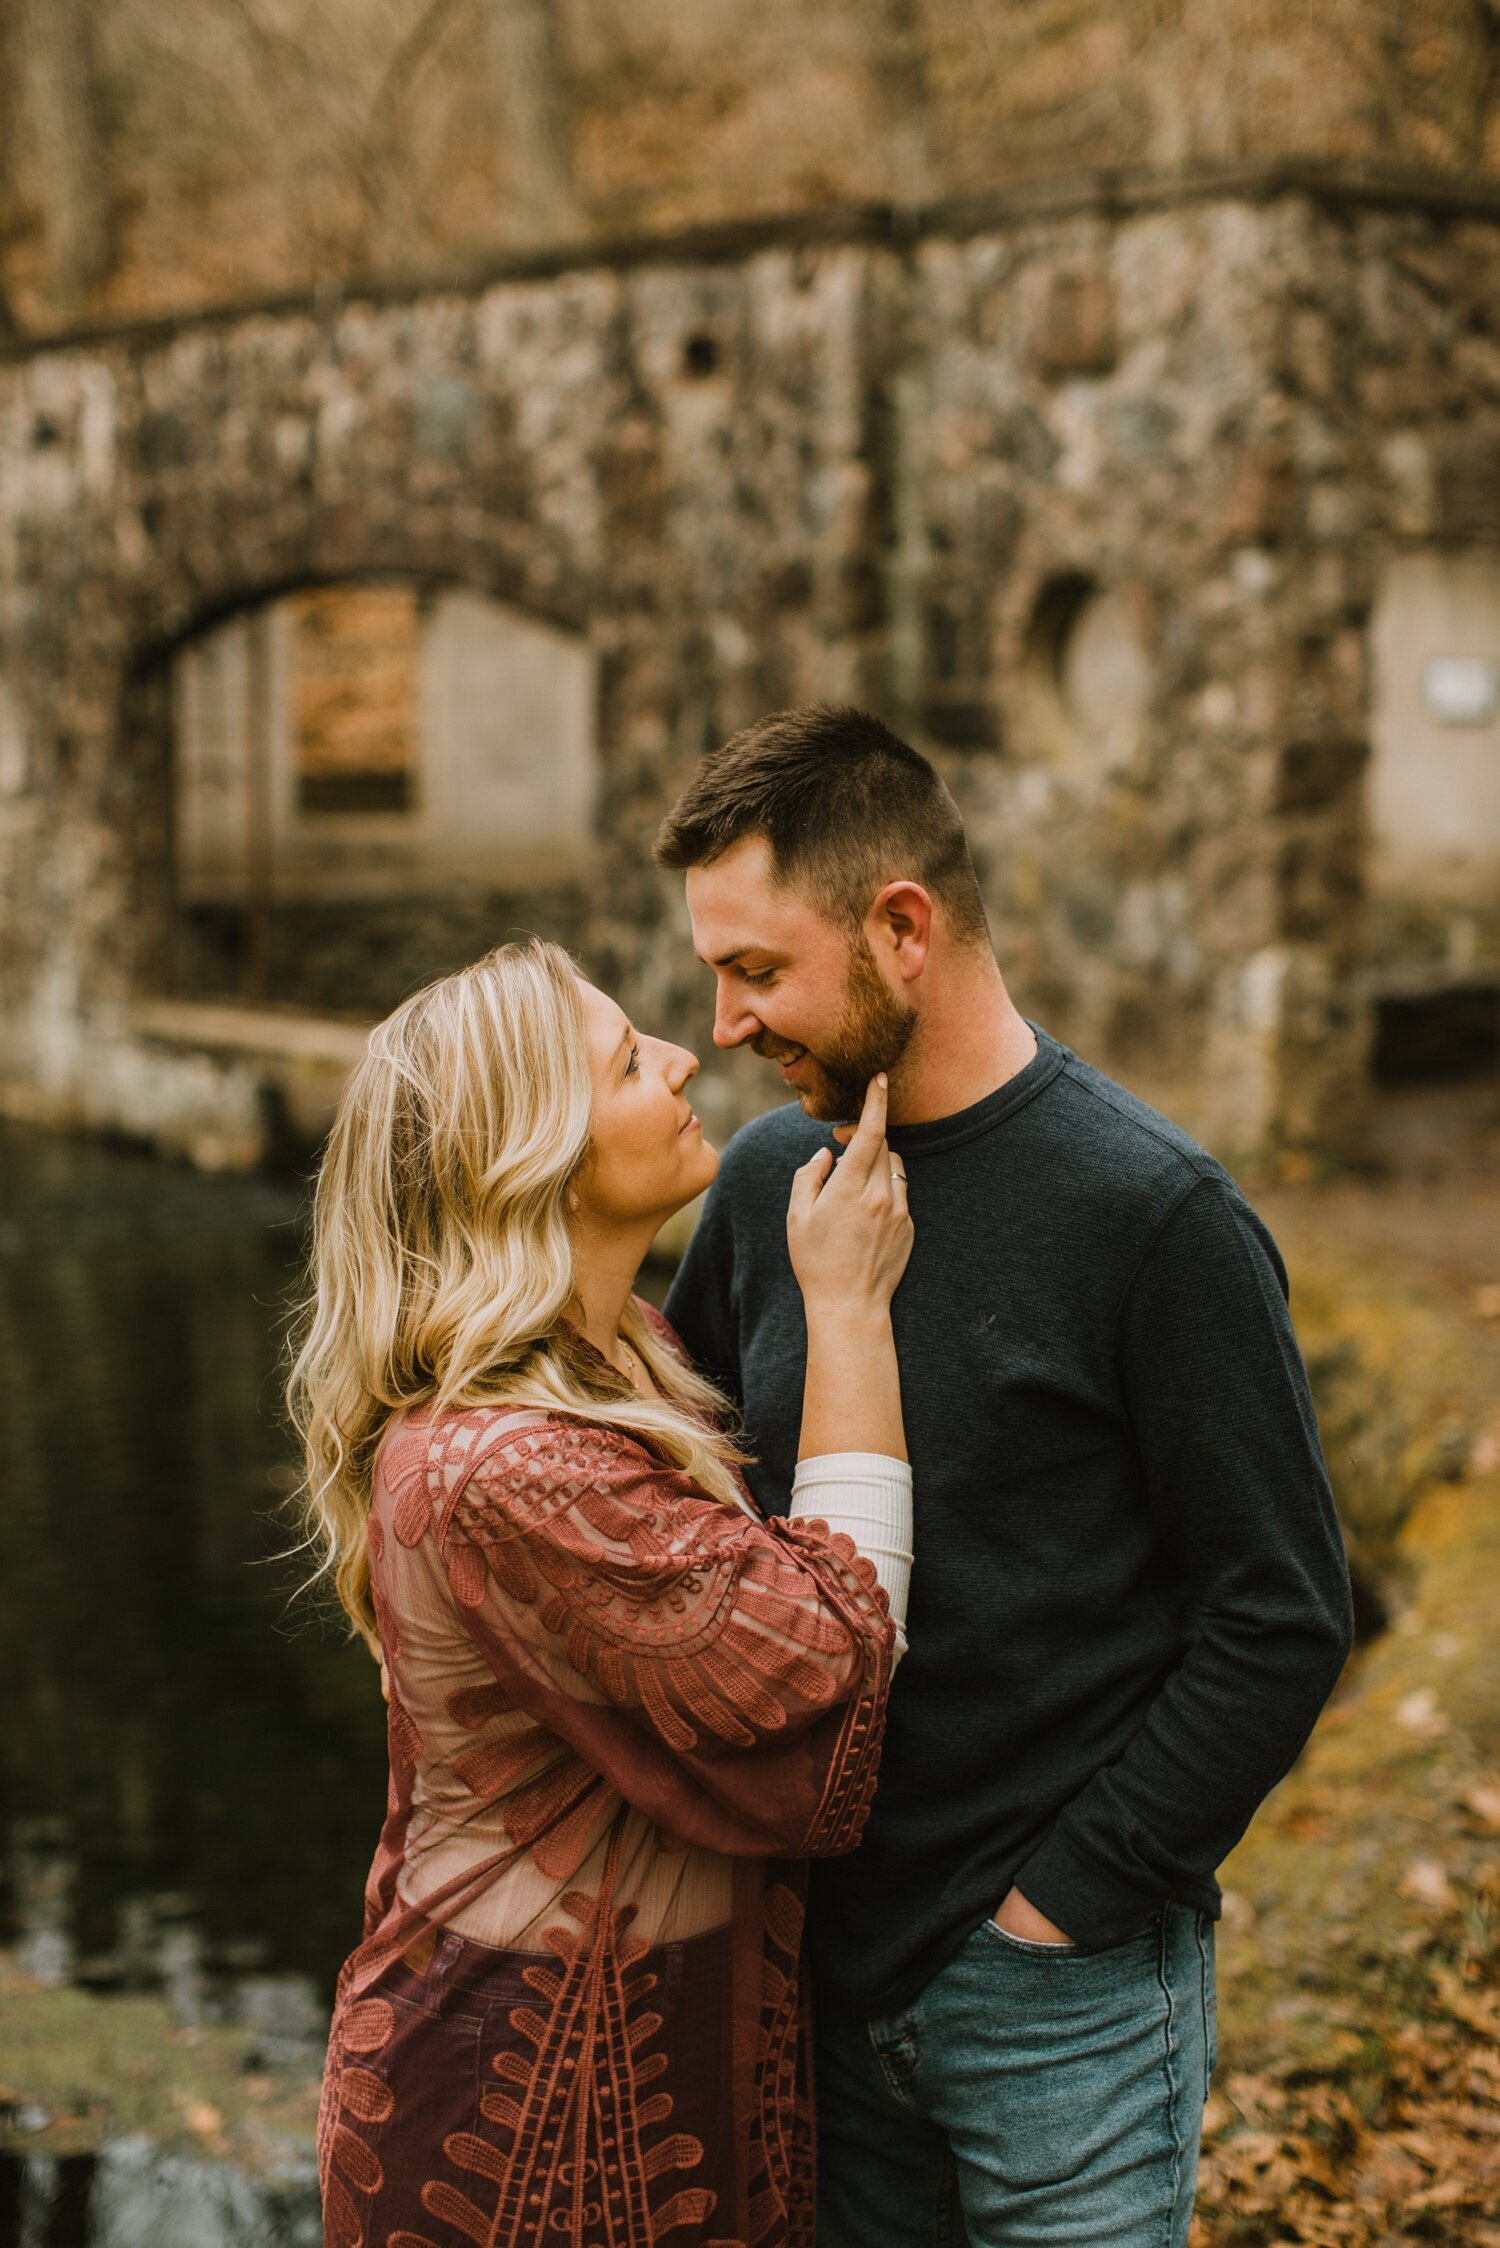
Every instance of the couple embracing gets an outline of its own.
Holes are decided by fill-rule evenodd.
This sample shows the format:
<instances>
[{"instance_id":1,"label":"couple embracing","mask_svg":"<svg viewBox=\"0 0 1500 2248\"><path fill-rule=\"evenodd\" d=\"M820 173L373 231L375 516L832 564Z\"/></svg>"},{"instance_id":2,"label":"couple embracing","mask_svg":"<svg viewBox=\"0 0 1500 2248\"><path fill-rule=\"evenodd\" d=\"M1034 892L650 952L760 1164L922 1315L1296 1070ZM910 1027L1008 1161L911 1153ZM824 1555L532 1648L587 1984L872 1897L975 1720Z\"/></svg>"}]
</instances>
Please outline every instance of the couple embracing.
<instances>
[{"instance_id":1,"label":"couple embracing","mask_svg":"<svg viewBox=\"0 0 1500 2248\"><path fill-rule=\"evenodd\" d=\"M359 1944L339 1982L319 2136L329 2248L1182 2248L1214 2044L1215 1869L1300 1749L1350 1644L1346 1569L1275 1246L1228 1174L1185 1135L1020 1015L997 969L958 810L930 764L871 717L820 707L769 717L707 757L658 836L657 861L684 874L695 948L717 981L716 1043L752 1046L796 1095L713 1153L689 1104L695 1057L634 1024L550 945L513 945L414 996L376 1031L346 1090L318 1180L313 1302L291 1388L308 1460L311 1523L343 1602L387 1673L391 1787ZM662 1317L632 1291L656 1231L707 1187L708 1200Z\"/></svg>"}]
</instances>

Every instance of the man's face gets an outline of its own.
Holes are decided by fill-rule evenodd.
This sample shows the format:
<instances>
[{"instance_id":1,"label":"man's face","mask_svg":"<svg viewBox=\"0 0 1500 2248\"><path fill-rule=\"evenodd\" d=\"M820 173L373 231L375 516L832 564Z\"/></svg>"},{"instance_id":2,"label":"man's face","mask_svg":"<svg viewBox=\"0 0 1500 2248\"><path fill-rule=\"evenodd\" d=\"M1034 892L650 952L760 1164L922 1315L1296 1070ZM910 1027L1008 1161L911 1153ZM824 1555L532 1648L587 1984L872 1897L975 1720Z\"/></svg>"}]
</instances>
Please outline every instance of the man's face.
<instances>
[{"instance_id":1,"label":"man's face","mask_svg":"<svg viewBox=\"0 0 1500 2248\"><path fill-rule=\"evenodd\" d=\"M710 864L687 871L686 894L696 950L717 976L715 1043L723 1049L747 1044L775 1064L809 1116L832 1122L858 1116L870 1077L900 1060L915 1027L917 1013L888 986L862 933L834 923L796 890L772 883L769 846L763 836L746 837Z\"/></svg>"}]
</instances>

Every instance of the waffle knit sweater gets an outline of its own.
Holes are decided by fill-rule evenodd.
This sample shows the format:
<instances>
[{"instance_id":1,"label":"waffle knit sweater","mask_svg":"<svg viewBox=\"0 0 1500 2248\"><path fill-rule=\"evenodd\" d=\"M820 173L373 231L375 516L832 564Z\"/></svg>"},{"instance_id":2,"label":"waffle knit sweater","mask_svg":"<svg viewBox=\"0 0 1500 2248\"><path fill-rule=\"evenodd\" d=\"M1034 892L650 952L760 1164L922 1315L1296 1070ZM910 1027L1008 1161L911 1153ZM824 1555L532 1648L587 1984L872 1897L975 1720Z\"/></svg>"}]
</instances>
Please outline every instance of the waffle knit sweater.
<instances>
[{"instance_id":1,"label":"waffle knit sweater","mask_svg":"<svg viewBox=\"0 0 1500 2248\"><path fill-rule=\"evenodd\" d=\"M1344 1557L1276 1246L1226 1170L1167 1121L1040 1031L1035 1058L1000 1089L965 1112L889 1134L907 1169L916 1246L892 1305L916 1506L906 1656L892 1689L877 1799L859 1850L816 1868L812 1944L830 1993L874 2016L909 2003L1014 1884L1066 1934L1090 1949L1127 1940L1169 1899L1218 1915L1216 1868L1300 1750L1349 1650L1350 1610ZM792 1106L760 1118L734 1138L666 1307L693 1356L743 1407L755 1497L769 1513L789 1510L802 1402L806 1326L784 1234L791 1175L830 1134Z\"/></svg>"}]
</instances>

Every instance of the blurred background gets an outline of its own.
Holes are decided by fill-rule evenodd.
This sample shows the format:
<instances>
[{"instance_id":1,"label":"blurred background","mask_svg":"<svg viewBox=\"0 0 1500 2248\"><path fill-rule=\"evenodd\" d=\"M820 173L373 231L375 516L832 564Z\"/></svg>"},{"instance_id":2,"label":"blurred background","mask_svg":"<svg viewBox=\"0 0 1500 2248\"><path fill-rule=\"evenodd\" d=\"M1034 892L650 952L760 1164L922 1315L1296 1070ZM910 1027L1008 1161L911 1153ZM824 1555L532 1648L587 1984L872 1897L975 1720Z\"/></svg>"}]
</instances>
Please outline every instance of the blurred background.
<instances>
[{"instance_id":1,"label":"blurred background","mask_svg":"<svg viewBox=\"0 0 1500 2248\"><path fill-rule=\"evenodd\" d=\"M1496 16L1485 0L1221 0L1127 0L1113 8L1076 1L770 0L750 11L721 0L427 0L216 0L170 12L133 0L9 0L4 233L10 315L29 331L71 315L117 318L341 283L370 271L457 272L509 248L873 200L914 204L1082 170L1286 155L1427 166L1462 179L1497 167Z\"/></svg>"},{"instance_id":2,"label":"blurred background","mask_svg":"<svg viewBox=\"0 0 1500 2248\"><path fill-rule=\"evenodd\" d=\"M278 1388L318 1140L365 1027L416 985L524 928L562 940L639 1018L704 1053L701 1112L720 1138L775 1095L753 1058L715 1056L678 890L649 869L653 827L703 751L766 710L821 697L875 708L936 760L965 811L1005 973L1024 1010L1197 1131L1244 1176L1284 1244L1355 1576L1361 1643L1340 1696L1226 1872L1221 2071L1209 2112L1196 2248L1500 2242L1500 1690L1500 12L1484 0L769 0L197 0L0 0L0 1691L0 2248L261 2248L319 2240L310 2146L324 2023L384 1803L384 1717L371 1664L297 1588Z\"/></svg>"}]
</instances>

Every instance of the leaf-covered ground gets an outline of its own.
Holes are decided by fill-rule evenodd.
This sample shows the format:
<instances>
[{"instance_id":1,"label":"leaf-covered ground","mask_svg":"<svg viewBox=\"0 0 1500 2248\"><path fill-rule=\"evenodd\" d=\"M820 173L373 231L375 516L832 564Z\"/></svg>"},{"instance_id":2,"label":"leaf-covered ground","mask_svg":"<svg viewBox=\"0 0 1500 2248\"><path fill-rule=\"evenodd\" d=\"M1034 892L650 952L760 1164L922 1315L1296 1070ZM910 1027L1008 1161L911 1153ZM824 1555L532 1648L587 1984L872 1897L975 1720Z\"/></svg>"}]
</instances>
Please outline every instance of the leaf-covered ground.
<instances>
[{"instance_id":1,"label":"leaf-covered ground","mask_svg":"<svg viewBox=\"0 0 1500 2248\"><path fill-rule=\"evenodd\" d=\"M1327 1252L1326 1217L1293 1246L1298 1316L1369 1607L1385 1606L1388 1626L1364 1645L1299 1765L1268 1803L1223 1873L1227 1903L1220 1943L1221 2062L1208 2116L1193 2248L1380 2248L1407 2241L1500 2248L1500 1398L1495 1289L1435 1268L1401 1275L1388 1257Z\"/></svg>"}]
</instances>

